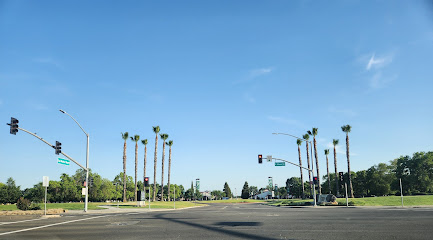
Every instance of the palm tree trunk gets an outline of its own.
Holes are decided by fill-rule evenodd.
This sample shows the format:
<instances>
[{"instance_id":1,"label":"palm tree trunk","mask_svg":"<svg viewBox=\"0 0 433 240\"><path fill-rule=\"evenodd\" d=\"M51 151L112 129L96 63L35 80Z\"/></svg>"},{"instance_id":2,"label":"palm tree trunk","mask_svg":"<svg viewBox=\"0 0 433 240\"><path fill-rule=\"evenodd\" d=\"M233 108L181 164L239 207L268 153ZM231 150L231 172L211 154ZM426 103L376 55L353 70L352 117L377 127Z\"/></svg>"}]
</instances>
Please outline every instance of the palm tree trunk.
<instances>
[{"instance_id":1,"label":"palm tree trunk","mask_svg":"<svg viewBox=\"0 0 433 240\"><path fill-rule=\"evenodd\" d=\"M161 197L160 201L164 201L163 193L164 191L163 187L164 187L163 183L164 177L164 169L165 153L165 139L163 142L163 147L162 162L162 169L161 184Z\"/></svg>"},{"instance_id":2,"label":"palm tree trunk","mask_svg":"<svg viewBox=\"0 0 433 240\"><path fill-rule=\"evenodd\" d=\"M145 183L144 178L146 177L146 173L147 157L147 145L145 145L144 161L144 170L143 174L144 172L143 179L143 191L146 191L146 187L144 185L144 181Z\"/></svg>"},{"instance_id":3,"label":"palm tree trunk","mask_svg":"<svg viewBox=\"0 0 433 240\"><path fill-rule=\"evenodd\" d=\"M124 144L123 159L123 168L124 172L123 179L123 202L126 202L127 201L126 196L126 149L127 145L126 144L126 139Z\"/></svg>"},{"instance_id":4,"label":"palm tree trunk","mask_svg":"<svg viewBox=\"0 0 433 240\"><path fill-rule=\"evenodd\" d=\"M298 153L299 157L300 173L301 181L302 185L301 183L302 187L302 199L306 198L305 197L304 188L304 183L303 176L302 167L301 154L300 147L298 144Z\"/></svg>"},{"instance_id":5,"label":"palm tree trunk","mask_svg":"<svg viewBox=\"0 0 433 240\"><path fill-rule=\"evenodd\" d=\"M138 145L136 141L135 152L135 189L134 193L135 192L134 198L135 200L133 201L137 201L137 174L138 158Z\"/></svg>"},{"instance_id":6,"label":"palm tree trunk","mask_svg":"<svg viewBox=\"0 0 433 240\"><path fill-rule=\"evenodd\" d=\"M168 174L168 201L170 201L170 184L171 168L171 146L169 146L169 159ZM174 197L175 199L175 196Z\"/></svg>"},{"instance_id":7,"label":"palm tree trunk","mask_svg":"<svg viewBox=\"0 0 433 240\"><path fill-rule=\"evenodd\" d=\"M334 144L334 159L335 173L335 177L336 193L337 198L339 195L338 177L337 168L337 164L336 149Z\"/></svg>"},{"instance_id":8,"label":"palm tree trunk","mask_svg":"<svg viewBox=\"0 0 433 240\"><path fill-rule=\"evenodd\" d=\"M329 194L331 194L331 185L330 181L331 181L330 179L329 168L328 155L326 155L326 159L327 171L328 182Z\"/></svg>"},{"instance_id":9,"label":"palm tree trunk","mask_svg":"<svg viewBox=\"0 0 433 240\"><path fill-rule=\"evenodd\" d=\"M309 145L308 141L304 141L306 142L306 146L307 158L308 169L310 169L310 164L309 149ZM309 177L310 193L311 196L313 196L313 191L312 180L311 171L308 171Z\"/></svg>"},{"instance_id":10,"label":"palm tree trunk","mask_svg":"<svg viewBox=\"0 0 433 240\"><path fill-rule=\"evenodd\" d=\"M155 143L154 160L154 177L153 194L153 201L155 201L156 197L156 180L157 164L157 153L158 137L158 133L156 133Z\"/></svg>"},{"instance_id":11,"label":"palm tree trunk","mask_svg":"<svg viewBox=\"0 0 433 240\"><path fill-rule=\"evenodd\" d=\"M351 176L350 166L350 162L349 145L349 137L347 132L346 134L346 152L348 167L349 186L350 194L351 198L354 198L353 191Z\"/></svg>"},{"instance_id":12,"label":"palm tree trunk","mask_svg":"<svg viewBox=\"0 0 433 240\"><path fill-rule=\"evenodd\" d=\"M316 140L314 135L314 147L315 155L316 165L317 175L318 183L319 195L321 195L321 178L319 172L319 167L317 153L317 145Z\"/></svg>"}]
</instances>

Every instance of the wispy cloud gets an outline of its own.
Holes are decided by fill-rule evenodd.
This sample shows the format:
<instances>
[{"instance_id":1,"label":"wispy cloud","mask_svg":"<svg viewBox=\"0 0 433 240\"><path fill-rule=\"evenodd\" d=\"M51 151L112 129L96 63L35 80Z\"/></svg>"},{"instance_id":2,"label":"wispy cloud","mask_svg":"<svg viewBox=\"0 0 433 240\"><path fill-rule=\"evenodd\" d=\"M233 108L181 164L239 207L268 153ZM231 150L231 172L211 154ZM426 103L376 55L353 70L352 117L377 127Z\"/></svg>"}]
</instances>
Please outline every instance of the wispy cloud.
<instances>
[{"instance_id":1,"label":"wispy cloud","mask_svg":"<svg viewBox=\"0 0 433 240\"><path fill-rule=\"evenodd\" d=\"M269 68L264 68L254 69L250 71L250 78L254 78L264 75L271 73L274 69L273 67L267 67Z\"/></svg>"},{"instance_id":2,"label":"wispy cloud","mask_svg":"<svg viewBox=\"0 0 433 240\"><path fill-rule=\"evenodd\" d=\"M366 70L368 71L372 69L372 68L377 69L383 68L384 67L390 63L391 63L393 59L392 55L377 57L376 58L375 53L373 53L366 66Z\"/></svg>"},{"instance_id":3,"label":"wispy cloud","mask_svg":"<svg viewBox=\"0 0 433 240\"><path fill-rule=\"evenodd\" d=\"M336 148L335 146L337 154L345 154L345 151L343 150L341 145L336 145ZM326 146L330 151L334 152L333 151L334 146L332 142L330 142L326 144Z\"/></svg>"},{"instance_id":4,"label":"wispy cloud","mask_svg":"<svg viewBox=\"0 0 433 240\"><path fill-rule=\"evenodd\" d=\"M64 69L63 65L62 65L57 61L51 58L34 58L33 61L37 63L52 65L62 70L64 70Z\"/></svg>"},{"instance_id":5,"label":"wispy cloud","mask_svg":"<svg viewBox=\"0 0 433 240\"><path fill-rule=\"evenodd\" d=\"M380 71L376 73L370 78L370 80L369 85L371 89L379 89L384 87L396 79L397 79L398 75L396 74L392 76L383 76L382 72Z\"/></svg>"},{"instance_id":6,"label":"wispy cloud","mask_svg":"<svg viewBox=\"0 0 433 240\"><path fill-rule=\"evenodd\" d=\"M350 117L354 117L358 115L355 111L348 109L343 109L337 108L333 106L330 106L328 109L328 110L330 113L339 114L345 115Z\"/></svg>"},{"instance_id":7,"label":"wispy cloud","mask_svg":"<svg viewBox=\"0 0 433 240\"><path fill-rule=\"evenodd\" d=\"M276 70L275 69L274 67L268 67L264 68L261 68L253 69L249 71L240 79L233 82L233 84L238 84L252 81L261 77L269 74Z\"/></svg>"}]
</instances>

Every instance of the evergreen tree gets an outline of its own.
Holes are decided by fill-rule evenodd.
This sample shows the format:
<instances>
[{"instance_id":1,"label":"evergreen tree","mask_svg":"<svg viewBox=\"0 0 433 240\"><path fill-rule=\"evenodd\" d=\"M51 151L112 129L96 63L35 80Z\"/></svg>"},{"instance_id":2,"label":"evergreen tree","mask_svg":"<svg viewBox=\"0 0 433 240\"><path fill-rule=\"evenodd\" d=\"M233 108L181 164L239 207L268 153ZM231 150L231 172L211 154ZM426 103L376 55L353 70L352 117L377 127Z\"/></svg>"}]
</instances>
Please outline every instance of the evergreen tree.
<instances>
[{"instance_id":1,"label":"evergreen tree","mask_svg":"<svg viewBox=\"0 0 433 240\"><path fill-rule=\"evenodd\" d=\"M249 188L247 180L244 185L242 190L241 197L243 199L248 199L249 197Z\"/></svg>"},{"instance_id":2,"label":"evergreen tree","mask_svg":"<svg viewBox=\"0 0 433 240\"><path fill-rule=\"evenodd\" d=\"M226 197L230 198L232 197L232 193L229 186L227 182L225 182L223 190L224 194L225 192Z\"/></svg>"}]
</instances>

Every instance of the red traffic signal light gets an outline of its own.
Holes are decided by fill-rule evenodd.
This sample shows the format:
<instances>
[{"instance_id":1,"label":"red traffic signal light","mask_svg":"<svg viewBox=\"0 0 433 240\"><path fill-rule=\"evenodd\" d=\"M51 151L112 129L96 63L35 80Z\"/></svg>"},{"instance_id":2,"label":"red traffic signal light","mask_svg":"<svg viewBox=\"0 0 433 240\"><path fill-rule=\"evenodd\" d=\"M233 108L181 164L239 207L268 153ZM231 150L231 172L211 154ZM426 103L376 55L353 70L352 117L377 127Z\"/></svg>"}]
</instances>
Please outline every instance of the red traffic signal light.
<instances>
[{"instance_id":1,"label":"red traffic signal light","mask_svg":"<svg viewBox=\"0 0 433 240\"><path fill-rule=\"evenodd\" d=\"M261 164L262 164L262 154L259 154L258 157L258 163Z\"/></svg>"},{"instance_id":2,"label":"red traffic signal light","mask_svg":"<svg viewBox=\"0 0 433 240\"><path fill-rule=\"evenodd\" d=\"M318 177L313 177L313 180L314 184L318 184Z\"/></svg>"},{"instance_id":3,"label":"red traffic signal light","mask_svg":"<svg viewBox=\"0 0 433 240\"><path fill-rule=\"evenodd\" d=\"M144 186L147 187L149 186L149 179L150 178L146 177L144 179Z\"/></svg>"}]
</instances>

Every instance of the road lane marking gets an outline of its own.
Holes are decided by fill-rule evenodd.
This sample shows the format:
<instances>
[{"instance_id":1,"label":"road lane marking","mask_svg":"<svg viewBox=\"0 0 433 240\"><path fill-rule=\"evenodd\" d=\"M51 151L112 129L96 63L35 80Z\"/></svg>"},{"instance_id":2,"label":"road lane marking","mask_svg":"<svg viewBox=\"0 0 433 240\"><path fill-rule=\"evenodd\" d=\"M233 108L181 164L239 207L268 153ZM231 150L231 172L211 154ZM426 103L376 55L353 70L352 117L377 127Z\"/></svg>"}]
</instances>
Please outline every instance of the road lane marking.
<instances>
[{"instance_id":1,"label":"road lane marking","mask_svg":"<svg viewBox=\"0 0 433 240\"><path fill-rule=\"evenodd\" d=\"M9 232L1 233L0 232L0 236L5 235L22 232L34 230L49 227L54 226L61 225L69 223L77 222L82 221L99 218L111 216L109 215L101 215L103 216L98 216L82 219L73 220L64 222L57 223L45 225L43 226L35 227L24 229Z\"/></svg>"},{"instance_id":2,"label":"road lane marking","mask_svg":"<svg viewBox=\"0 0 433 240\"><path fill-rule=\"evenodd\" d=\"M0 225L4 225L16 223L26 222L33 221L42 220L42 218L38 218L40 219L34 219L26 220L11 222L4 222L0 223Z\"/></svg>"}]
</instances>

